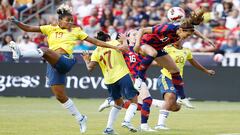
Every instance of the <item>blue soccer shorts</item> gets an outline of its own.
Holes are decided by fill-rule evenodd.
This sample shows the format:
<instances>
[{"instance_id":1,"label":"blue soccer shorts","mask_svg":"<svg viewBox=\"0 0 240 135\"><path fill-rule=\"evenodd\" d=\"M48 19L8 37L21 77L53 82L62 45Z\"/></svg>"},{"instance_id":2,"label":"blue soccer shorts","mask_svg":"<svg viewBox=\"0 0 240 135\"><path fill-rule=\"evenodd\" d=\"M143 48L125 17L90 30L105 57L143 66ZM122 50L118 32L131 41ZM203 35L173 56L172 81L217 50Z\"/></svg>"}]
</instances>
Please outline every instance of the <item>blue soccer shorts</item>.
<instances>
[{"instance_id":1,"label":"blue soccer shorts","mask_svg":"<svg viewBox=\"0 0 240 135\"><path fill-rule=\"evenodd\" d=\"M177 95L177 92L173 84L172 85L172 80L167 77L163 75L160 75L157 82L159 89L160 89L160 93L164 96L165 93L175 93L173 94Z\"/></svg>"},{"instance_id":2,"label":"blue soccer shorts","mask_svg":"<svg viewBox=\"0 0 240 135\"><path fill-rule=\"evenodd\" d=\"M110 95L113 99L114 100L120 99L122 97L127 98L125 99L131 100L131 99L139 94L139 92L134 88L133 83L129 74L127 74L116 82L112 84L106 84L106 85L108 89L108 91Z\"/></svg>"},{"instance_id":3,"label":"blue soccer shorts","mask_svg":"<svg viewBox=\"0 0 240 135\"><path fill-rule=\"evenodd\" d=\"M47 70L46 75L48 80L48 84L49 86L56 85L64 85L65 83L66 77L66 73L68 73L74 65L76 63L76 59L72 56L66 55L68 54L62 54L57 63L53 66L48 63L47 66Z\"/></svg>"}]
</instances>

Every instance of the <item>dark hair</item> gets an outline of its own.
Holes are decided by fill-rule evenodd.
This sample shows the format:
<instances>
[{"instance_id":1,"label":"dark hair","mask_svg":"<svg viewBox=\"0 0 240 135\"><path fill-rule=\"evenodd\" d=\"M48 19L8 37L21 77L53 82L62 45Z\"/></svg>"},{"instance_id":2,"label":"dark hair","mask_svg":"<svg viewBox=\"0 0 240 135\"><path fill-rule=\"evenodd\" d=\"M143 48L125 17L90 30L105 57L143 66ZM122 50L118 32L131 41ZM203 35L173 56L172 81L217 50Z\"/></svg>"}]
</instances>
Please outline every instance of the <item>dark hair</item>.
<instances>
[{"instance_id":1,"label":"dark hair","mask_svg":"<svg viewBox=\"0 0 240 135\"><path fill-rule=\"evenodd\" d=\"M61 19L62 19L67 16L72 16L72 10L71 12L72 9L67 5L62 4L62 6L61 4L57 10L58 18Z\"/></svg>"},{"instance_id":2,"label":"dark hair","mask_svg":"<svg viewBox=\"0 0 240 135\"><path fill-rule=\"evenodd\" d=\"M191 22L187 21L184 21L180 26L181 29L182 27L183 31L194 31L194 26Z\"/></svg>"},{"instance_id":3,"label":"dark hair","mask_svg":"<svg viewBox=\"0 0 240 135\"><path fill-rule=\"evenodd\" d=\"M3 45L7 45L8 44L6 40L7 35L8 36L12 38L12 41L14 41L13 35L9 33L10 34L5 34L2 40L3 40L2 43Z\"/></svg>"},{"instance_id":4,"label":"dark hair","mask_svg":"<svg viewBox=\"0 0 240 135\"><path fill-rule=\"evenodd\" d=\"M100 31L97 33L97 37L96 38L102 41L108 41L109 38L110 40L110 35L107 34L102 31Z\"/></svg>"}]
</instances>

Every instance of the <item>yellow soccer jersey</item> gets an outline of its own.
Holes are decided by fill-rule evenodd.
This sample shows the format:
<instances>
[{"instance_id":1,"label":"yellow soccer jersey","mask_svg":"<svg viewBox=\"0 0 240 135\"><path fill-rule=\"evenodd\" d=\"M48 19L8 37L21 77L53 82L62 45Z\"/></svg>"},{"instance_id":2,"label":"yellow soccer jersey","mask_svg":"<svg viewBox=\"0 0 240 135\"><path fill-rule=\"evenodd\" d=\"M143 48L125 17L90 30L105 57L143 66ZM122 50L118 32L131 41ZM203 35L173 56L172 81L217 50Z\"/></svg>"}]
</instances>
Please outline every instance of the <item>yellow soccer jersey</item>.
<instances>
[{"instance_id":1,"label":"yellow soccer jersey","mask_svg":"<svg viewBox=\"0 0 240 135\"><path fill-rule=\"evenodd\" d=\"M122 53L117 51L113 49L105 48L101 47L97 47L92 54L91 58L91 62L92 61L98 62L101 68L104 78L105 84L113 84L124 76L129 73L129 70L126 64L123 56ZM116 46L120 44L117 40L113 40L108 42L107 43L111 45Z\"/></svg>"},{"instance_id":2,"label":"yellow soccer jersey","mask_svg":"<svg viewBox=\"0 0 240 135\"><path fill-rule=\"evenodd\" d=\"M164 49L171 57L175 62L177 66L180 70L180 73L183 78L183 72L184 66L187 60L192 59L193 57L190 49L186 48L178 49L171 45L164 47ZM161 71L161 73L171 79L171 75L168 71L167 69L163 68Z\"/></svg>"},{"instance_id":3,"label":"yellow soccer jersey","mask_svg":"<svg viewBox=\"0 0 240 135\"><path fill-rule=\"evenodd\" d=\"M66 29L62 29L58 26L46 25L42 26L40 26L40 28L41 32L47 36L48 40L49 48L52 50L56 50L60 48L64 49L68 54L72 54L73 52L73 48L76 44L76 41L79 40L83 40L88 37L88 35L78 27L74 28L73 27L71 31L69 31Z\"/></svg>"}]
</instances>

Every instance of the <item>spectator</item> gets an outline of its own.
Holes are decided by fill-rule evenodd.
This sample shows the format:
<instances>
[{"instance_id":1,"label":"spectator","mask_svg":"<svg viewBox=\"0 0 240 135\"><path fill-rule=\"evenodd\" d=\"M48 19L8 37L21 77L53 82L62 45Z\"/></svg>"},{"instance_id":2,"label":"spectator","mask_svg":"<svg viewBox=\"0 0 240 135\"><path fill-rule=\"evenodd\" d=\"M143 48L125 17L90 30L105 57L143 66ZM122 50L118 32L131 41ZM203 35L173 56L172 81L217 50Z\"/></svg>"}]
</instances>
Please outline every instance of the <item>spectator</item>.
<instances>
[{"instance_id":1,"label":"spectator","mask_svg":"<svg viewBox=\"0 0 240 135\"><path fill-rule=\"evenodd\" d=\"M232 36L231 36L227 39L227 43L224 44L220 47L220 51L222 51L226 53L235 53L240 52L240 46L237 45L237 39L236 39Z\"/></svg>"},{"instance_id":2,"label":"spectator","mask_svg":"<svg viewBox=\"0 0 240 135\"><path fill-rule=\"evenodd\" d=\"M13 35L11 34L5 34L3 38L2 45L0 48L1 48L1 50L7 51L11 51L9 46L8 46L10 42L10 41L14 41Z\"/></svg>"},{"instance_id":3,"label":"spectator","mask_svg":"<svg viewBox=\"0 0 240 135\"><path fill-rule=\"evenodd\" d=\"M226 28L231 29L236 28L240 23L240 21L239 10L235 9L229 14L229 15L226 19Z\"/></svg>"},{"instance_id":4,"label":"spectator","mask_svg":"<svg viewBox=\"0 0 240 135\"><path fill-rule=\"evenodd\" d=\"M31 8L33 3L33 0L15 0L15 2L13 6L18 10L18 14L19 13L25 9L27 8Z\"/></svg>"},{"instance_id":5,"label":"spectator","mask_svg":"<svg viewBox=\"0 0 240 135\"><path fill-rule=\"evenodd\" d=\"M0 60L0 61L4 60L5 61L12 61L12 55L10 47L9 48L10 41L14 41L13 35L11 34L5 34L3 38L2 45L3 46L0 46L1 51L7 51L3 53L2 56L2 60Z\"/></svg>"},{"instance_id":6,"label":"spectator","mask_svg":"<svg viewBox=\"0 0 240 135\"><path fill-rule=\"evenodd\" d=\"M38 48L37 44L31 41L30 36L26 33L24 33L22 37L22 38L18 43L19 46L22 51L27 50L29 50L31 47L33 51L34 49Z\"/></svg>"},{"instance_id":7,"label":"spectator","mask_svg":"<svg viewBox=\"0 0 240 135\"><path fill-rule=\"evenodd\" d=\"M197 38L199 37L194 36L193 37L189 39L185 42L183 43L183 47L188 48L193 52L198 52L203 48L202 39Z\"/></svg>"},{"instance_id":8,"label":"spectator","mask_svg":"<svg viewBox=\"0 0 240 135\"><path fill-rule=\"evenodd\" d=\"M7 24L6 26L7 20L7 18L11 16L13 16L17 17L17 10L16 10L9 4L8 0L3 0L1 1L0 12L0 28L1 30L0 29L0 33L2 29L2 31L6 31L7 29Z\"/></svg>"},{"instance_id":9,"label":"spectator","mask_svg":"<svg viewBox=\"0 0 240 135\"><path fill-rule=\"evenodd\" d=\"M96 6L91 3L91 0L83 0L83 4L79 7L78 8L76 14L77 12L78 17L80 20L84 17L91 15L91 12L95 7Z\"/></svg>"}]
</instances>

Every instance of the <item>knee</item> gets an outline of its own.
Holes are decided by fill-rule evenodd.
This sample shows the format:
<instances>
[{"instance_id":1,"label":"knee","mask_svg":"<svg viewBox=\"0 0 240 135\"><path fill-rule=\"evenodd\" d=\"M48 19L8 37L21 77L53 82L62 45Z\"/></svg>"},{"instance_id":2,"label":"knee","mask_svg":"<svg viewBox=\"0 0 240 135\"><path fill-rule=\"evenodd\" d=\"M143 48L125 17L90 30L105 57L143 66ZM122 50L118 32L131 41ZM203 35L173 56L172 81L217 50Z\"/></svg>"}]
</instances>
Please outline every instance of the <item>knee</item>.
<instances>
[{"instance_id":1,"label":"knee","mask_svg":"<svg viewBox=\"0 0 240 135\"><path fill-rule=\"evenodd\" d=\"M64 95L56 95L56 98L59 102L64 103L68 100L68 97Z\"/></svg>"}]
</instances>

